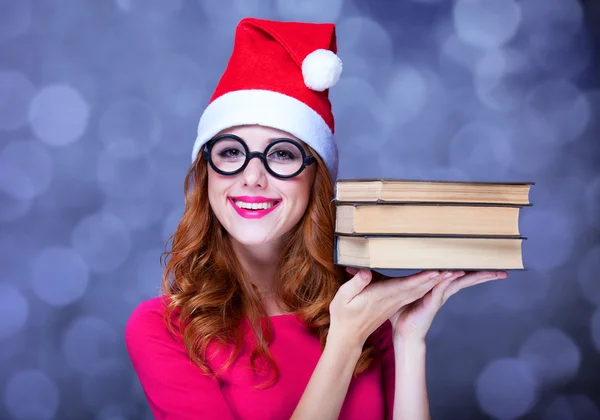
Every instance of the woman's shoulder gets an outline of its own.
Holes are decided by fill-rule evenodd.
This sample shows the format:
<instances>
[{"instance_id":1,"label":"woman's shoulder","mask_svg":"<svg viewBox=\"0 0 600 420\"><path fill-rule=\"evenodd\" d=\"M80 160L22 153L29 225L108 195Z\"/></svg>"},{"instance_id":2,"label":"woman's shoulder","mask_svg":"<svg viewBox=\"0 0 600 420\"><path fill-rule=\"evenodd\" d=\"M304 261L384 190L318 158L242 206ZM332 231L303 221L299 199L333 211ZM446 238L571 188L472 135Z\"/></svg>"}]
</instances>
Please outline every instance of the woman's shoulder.
<instances>
[{"instance_id":1,"label":"woman's shoulder","mask_svg":"<svg viewBox=\"0 0 600 420\"><path fill-rule=\"evenodd\" d=\"M165 296L158 296L140 302L133 310L128 320L128 324L142 322L155 321L159 318L161 321L168 304L168 298Z\"/></svg>"},{"instance_id":2,"label":"woman's shoulder","mask_svg":"<svg viewBox=\"0 0 600 420\"><path fill-rule=\"evenodd\" d=\"M142 301L133 310L126 323L125 330L125 337L127 342L130 343L140 339L152 337L157 338L167 338L171 335L164 318L164 314L168 304L168 298L165 296L159 296Z\"/></svg>"}]
</instances>

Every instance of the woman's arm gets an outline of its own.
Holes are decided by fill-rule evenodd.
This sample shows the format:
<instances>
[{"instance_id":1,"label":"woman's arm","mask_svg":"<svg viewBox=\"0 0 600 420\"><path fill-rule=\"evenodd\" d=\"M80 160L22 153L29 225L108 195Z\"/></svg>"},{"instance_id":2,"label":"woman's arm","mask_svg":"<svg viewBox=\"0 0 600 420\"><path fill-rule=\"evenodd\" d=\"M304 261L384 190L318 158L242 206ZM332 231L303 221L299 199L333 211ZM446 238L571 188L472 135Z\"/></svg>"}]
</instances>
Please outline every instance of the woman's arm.
<instances>
[{"instance_id":1,"label":"woman's arm","mask_svg":"<svg viewBox=\"0 0 600 420\"><path fill-rule=\"evenodd\" d=\"M379 282L371 285L372 273L367 270L359 271L354 270L354 277L341 286L330 305L330 314L331 318L327 341L323 353L293 414L292 420L338 419L357 362L360 357L365 340L393 315L397 309L411 303L425 295L439 280L436 272L424 272L410 277Z\"/></svg>"},{"instance_id":2,"label":"woman's arm","mask_svg":"<svg viewBox=\"0 0 600 420\"><path fill-rule=\"evenodd\" d=\"M196 365L191 362L180 339L176 339L168 330L162 319L163 306L160 300L155 299L141 303L128 320L125 332L126 345L131 361L140 381L152 412L156 420L233 420L234 416L230 410L216 379L204 375Z\"/></svg>"},{"instance_id":3,"label":"woman's arm","mask_svg":"<svg viewBox=\"0 0 600 420\"><path fill-rule=\"evenodd\" d=\"M323 352L304 392L290 420L311 420L315 419L330 420L337 420L339 415L351 381L354 370L360 356L362 349L360 345L350 345L342 340L335 337L329 336Z\"/></svg>"},{"instance_id":4,"label":"woman's arm","mask_svg":"<svg viewBox=\"0 0 600 420\"><path fill-rule=\"evenodd\" d=\"M393 342L395 357L395 382L394 407L393 420L400 420L408 419L413 420L429 420L430 416L428 396L426 382L426 345L424 340L414 340L404 341L400 338L395 338Z\"/></svg>"},{"instance_id":5,"label":"woman's arm","mask_svg":"<svg viewBox=\"0 0 600 420\"><path fill-rule=\"evenodd\" d=\"M508 274L504 271L493 272L477 271L466 274L463 270L442 273L440 282L421 298L409 305L402 307L390 318L395 356L396 371L395 376L394 419L430 419L426 382L425 367L425 358L426 354L425 337L438 311L447 300L461 289L492 280L506 278Z\"/></svg>"}]
</instances>

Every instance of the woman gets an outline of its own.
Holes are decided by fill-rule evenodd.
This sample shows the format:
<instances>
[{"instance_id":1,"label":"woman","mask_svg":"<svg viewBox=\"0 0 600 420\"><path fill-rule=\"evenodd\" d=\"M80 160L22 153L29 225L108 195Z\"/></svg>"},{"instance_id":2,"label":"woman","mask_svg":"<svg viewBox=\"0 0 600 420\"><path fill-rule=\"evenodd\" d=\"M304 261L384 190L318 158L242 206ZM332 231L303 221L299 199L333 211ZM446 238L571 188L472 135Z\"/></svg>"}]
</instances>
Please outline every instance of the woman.
<instances>
[{"instance_id":1,"label":"woman","mask_svg":"<svg viewBox=\"0 0 600 420\"><path fill-rule=\"evenodd\" d=\"M370 270L343 269L333 264L334 209L332 202L338 162L328 90L338 81L342 65L336 54L335 26L245 19L238 24L232 57L200 122L193 150L193 164L185 180L186 209L174 236L163 280L164 295L141 303L128 321L126 333L127 348L156 419L428 419L429 415L425 376L425 335L435 315L447 298L463 287L506 276L506 273L422 272L413 276L375 281Z\"/></svg>"}]
</instances>

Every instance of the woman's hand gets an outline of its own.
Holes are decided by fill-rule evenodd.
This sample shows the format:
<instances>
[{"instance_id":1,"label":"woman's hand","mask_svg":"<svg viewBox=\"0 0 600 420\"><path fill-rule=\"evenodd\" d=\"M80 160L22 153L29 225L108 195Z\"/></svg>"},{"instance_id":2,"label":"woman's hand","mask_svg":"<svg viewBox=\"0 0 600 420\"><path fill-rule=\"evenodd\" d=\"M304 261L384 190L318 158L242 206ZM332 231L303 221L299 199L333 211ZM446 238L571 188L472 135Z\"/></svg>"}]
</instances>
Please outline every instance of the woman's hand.
<instances>
[{"instance_id":1,"label":"woman's hand","mask_svg":"<svg viewBox=\"0 0 600 420\"><path fill-rule=\"evenodd\" d=\"M330 305L330 328L327 340L336 340L344 345L361 348L368 337L372 333L382 324L396 313L398 309L410 304L423 297L442 281L438 271L426 271L403 278L392 278L379 282L371 283L373 273L369 270L362 270L347 268L348 273L355 275L340 287Z\"/></svg>"},{"instance_id":2,"label":"woman's hand","mask_svg":"<svg viewBox=\"0 0 600 420\"><path fill-rule=\"evenodd\" d=\"M390 318L392 326L394 340L408 341L413 340L424 341L427 333L431 325L436 314L446 301L460 290L475 285L493 280L506 278L508 274L504 271L480 271L470 272L466 274L464 271L449 271L442 275L447 277L437 284L421 298L401 308L394 314Z\"/></svg>"}]
</instances>

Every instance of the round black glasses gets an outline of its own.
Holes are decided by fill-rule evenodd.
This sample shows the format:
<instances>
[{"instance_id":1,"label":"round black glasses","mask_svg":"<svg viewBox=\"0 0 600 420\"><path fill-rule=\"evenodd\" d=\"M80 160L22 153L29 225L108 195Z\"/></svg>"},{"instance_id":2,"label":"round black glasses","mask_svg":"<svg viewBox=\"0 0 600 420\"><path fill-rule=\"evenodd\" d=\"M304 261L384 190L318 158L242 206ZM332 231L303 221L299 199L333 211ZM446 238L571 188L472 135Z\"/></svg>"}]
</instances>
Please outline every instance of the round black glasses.
<instances>
[{"instance_id":1,"label":"round black glasses","mask_svg":"<svg viewBox=\"0 0 600 420\"><path fill-rule=\"evenodd\" d=\"M293 139L283 138L274 140L265 148L264 152L250 152L246 143L238 136L231 134L223 134L209 141L203 152L203 156L217 173L224 175L234 175L241 172L245 169L252 158L257 157L261 159L267 171L276 178L285 179L292 178L298 175L309 165L317 160L312 156L308 156L300 144Z\"/></svg>"}]
</instances>

